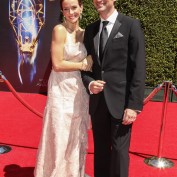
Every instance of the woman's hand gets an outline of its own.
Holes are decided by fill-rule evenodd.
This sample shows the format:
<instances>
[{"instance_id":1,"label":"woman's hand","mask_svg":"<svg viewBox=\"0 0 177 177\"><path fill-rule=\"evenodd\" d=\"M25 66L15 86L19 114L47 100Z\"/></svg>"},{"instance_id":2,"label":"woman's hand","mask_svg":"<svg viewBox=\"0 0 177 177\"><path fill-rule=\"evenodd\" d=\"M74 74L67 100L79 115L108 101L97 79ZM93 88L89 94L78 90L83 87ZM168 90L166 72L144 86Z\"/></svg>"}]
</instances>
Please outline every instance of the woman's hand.
<instances>
[{"instance_id":1,"label":"woman's hand","mask_svg":"<svg viewBox=\"0 0 177 177\"><path fill-rule=\"evenodd\" d=\"M93 60L92 59L91 55L88 56L84 59L82 61L82 65L81 70L84 71L92 71Z\"/></svg>"}]
</instances>

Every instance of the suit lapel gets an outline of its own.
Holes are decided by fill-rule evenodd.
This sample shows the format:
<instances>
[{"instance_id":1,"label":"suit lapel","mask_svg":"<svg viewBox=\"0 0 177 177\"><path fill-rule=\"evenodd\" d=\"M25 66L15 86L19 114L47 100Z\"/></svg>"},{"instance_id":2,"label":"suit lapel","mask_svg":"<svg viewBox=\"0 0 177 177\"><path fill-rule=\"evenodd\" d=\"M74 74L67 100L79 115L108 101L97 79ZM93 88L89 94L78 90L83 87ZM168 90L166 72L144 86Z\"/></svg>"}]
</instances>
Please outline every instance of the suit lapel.
<instances>
[{"instance_id":1,"label":"suit lapel","mask_svg":"<svg viewBox=\"0 0 177 177\"><path fill-rule=\"evenodd\" d=\"M99 64L100 65L101 64L98 56L98 52L99 38L99 29L100 21L101 20L97 21L94 31L94 36L93 40L94 44L94 48L96 57Z\"/></svg>"},{"instance_id":2,"label":"suit lapel","mask_svg":"<svg viewBox=\"0 0 177 177\"><path fill-rule=\"evenodd\" d=\"M104 55L109 46L109 45L114 37L118 32L119 29L121 25L121 22L120 21L122 17L122 16L119 12L119 14L116 20L111 32L109 37L105 46L103 57L103 60L102 64L104 61Z\"/></svg>"}]
</instances>

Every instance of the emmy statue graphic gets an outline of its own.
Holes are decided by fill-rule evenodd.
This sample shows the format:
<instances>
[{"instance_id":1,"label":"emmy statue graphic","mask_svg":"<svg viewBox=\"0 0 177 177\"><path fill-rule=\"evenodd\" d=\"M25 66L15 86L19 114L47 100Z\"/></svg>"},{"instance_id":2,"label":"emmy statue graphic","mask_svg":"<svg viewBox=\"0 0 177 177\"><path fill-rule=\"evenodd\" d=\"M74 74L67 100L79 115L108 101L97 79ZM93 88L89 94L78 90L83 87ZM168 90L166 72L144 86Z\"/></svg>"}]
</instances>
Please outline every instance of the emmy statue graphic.
<instances>
[{"instance_id":1,"label":"emmy statue graphic","mask_svg":"<svg viewBox=\"0 0 177 177\"><path fill-rule=\"evenodd\" d=\"M9 18L10 24L14 32L15 38L17 44L18 56L18 75L21 83L22 85L27 76L27 82L32 82L36 73L36 61L37 50L39 43L39 34L45 23L45 7L46 3L45 0L9 0ZM24 76L25 74L25 79L24 78L23 80Z\"/></svg>"}]
</instances>

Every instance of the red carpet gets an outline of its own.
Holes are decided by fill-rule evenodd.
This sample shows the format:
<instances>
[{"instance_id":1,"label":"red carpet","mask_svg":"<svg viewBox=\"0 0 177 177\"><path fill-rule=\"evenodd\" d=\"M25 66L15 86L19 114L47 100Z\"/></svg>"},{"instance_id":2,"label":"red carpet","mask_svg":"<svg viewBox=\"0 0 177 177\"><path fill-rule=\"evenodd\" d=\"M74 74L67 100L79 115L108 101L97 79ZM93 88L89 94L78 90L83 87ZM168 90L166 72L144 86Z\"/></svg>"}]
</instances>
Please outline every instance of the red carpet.
<instances>
[{"instance_id":1,"label":"red carpet","mask_svg":"<svg viewBox=\"0 0 177 177\"><path fill-rule=\"evenodd\" d=\"M11 92L0 92L0 145L6 145L12 148L10 152L4 154L0 154L0 177L33 177L33 172L35 164L35 159L41 131L42 119L30 111L25 107L13 96ZM163 144L162 157L170 158L175 164L172 168L160 169L148 166L144 162L145 158L158 155L157 154L161 122L162 102L150 102L145 105L144 110L139 116L133 127L132 137L130 151L130 173L129 177L177 177L177 116L176 112L177 108L177 103L170 103L168 104L166 120L165 132L163 140ZM21 97L35 109L42 113L45 105L46 96L38 94L28 94L20 93ZM86 172L93 177L93 144L91 131L89 131L89 145L86 166Z\"/></svg>"}]
</instances>

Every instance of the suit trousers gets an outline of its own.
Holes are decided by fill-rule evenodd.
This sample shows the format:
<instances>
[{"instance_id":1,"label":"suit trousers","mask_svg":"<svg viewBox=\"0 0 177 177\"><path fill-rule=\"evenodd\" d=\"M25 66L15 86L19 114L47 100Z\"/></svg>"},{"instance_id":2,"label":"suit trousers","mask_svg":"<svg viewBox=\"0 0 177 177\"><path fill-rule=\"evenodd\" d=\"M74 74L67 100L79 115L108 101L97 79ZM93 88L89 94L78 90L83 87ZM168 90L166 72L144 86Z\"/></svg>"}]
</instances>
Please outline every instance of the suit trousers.
<instances>
[{"instance_id":1,"label":"suit trousers","mask_svg":"<svg viewBox=\"0 0 177 177\"><path fill-rule=\"evenodd\" d=\"M111 116L105 101L104 94L105 93L101 92L100 95L99 103L98 104L95 112L92 116L91 114L92 124L93 133L94 145L94 177L128 177L129 159L129 151L130 141L131 131L132 125L123 125L122 123L122 119L117 119Z\"/></svg>"}]
</instances>

